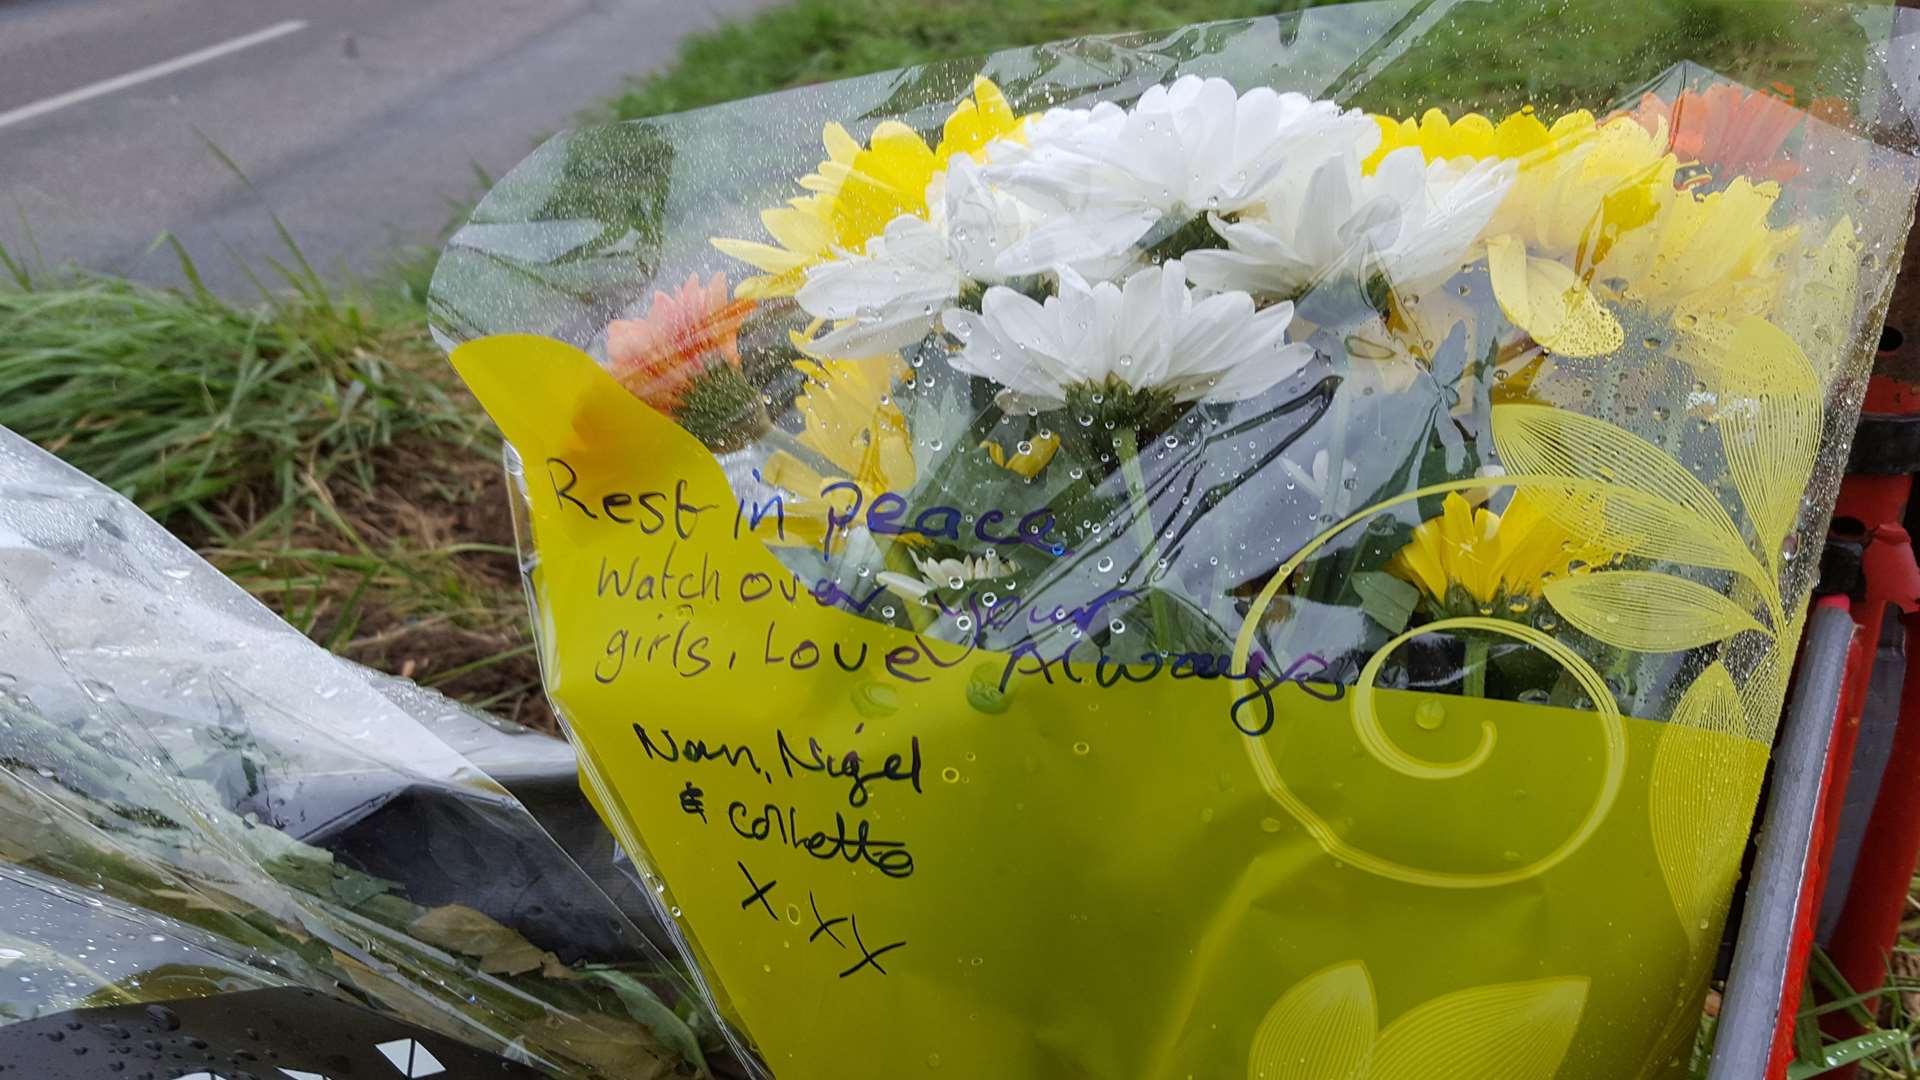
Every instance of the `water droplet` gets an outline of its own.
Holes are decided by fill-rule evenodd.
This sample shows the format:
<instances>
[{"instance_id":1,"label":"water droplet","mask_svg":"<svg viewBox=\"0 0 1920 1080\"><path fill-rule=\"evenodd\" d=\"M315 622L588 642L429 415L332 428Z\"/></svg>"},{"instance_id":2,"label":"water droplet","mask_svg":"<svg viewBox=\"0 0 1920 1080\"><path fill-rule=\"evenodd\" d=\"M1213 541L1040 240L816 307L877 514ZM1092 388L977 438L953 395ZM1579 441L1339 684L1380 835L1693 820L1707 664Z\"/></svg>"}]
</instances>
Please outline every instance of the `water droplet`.
<instances>
[{"instance_id":1,"label":"water droplet","mask_svg":"<svg viewBox=\"0 0 1920 1080\"><path fill-rule=\"evenodd\" d=\"M1114 567L1114 562L1112 558L1103 556L1096 564L1096 571L1103 573L1110 572Z\"/></svg>"},{"instance_id":2,"label":"water droplet","mask_svg":"<svg viewBox=\"0 0 1920 1080\"><path fill-rule=\"evenodd\" d=\"M941 1060L941 1056L937 1053L929 1053L926 1060L928 1068L935 1068L939 1067Z\"/></svg>"},{"instance_id":3,"label":"water droplet","mask_svg":"<svg viewBox=\"0 0 1920 1080\"><path fill-rule=\"evenodd\" d=\"M1272 817L1265 817L1260 821L1259 826L1262 831L1271 834L1280 832L1283 827L1282 823L1279 819Z\"/></svg>"},{"instance_id":4,"label":"water droplet","mask_svg":"<svg viewBox=\"0 0 1920 1080\"><path fill-rule=\"evenodd\" d=\"M1090 744L1085 741L1079 741L1073 744L1072 750L1077 755L1084 756L1090 753Z\"/></svg>"},{"instance_id":5,"label":"water droplet","mask_svg":"<svg viewBox=\"0 0 1920 1080\"><path fill-rule=\"evenodd\" d=\"M960 774L957 768L952 767L948 767L942 770L941 776L943 780L948 783L956 783L960 778Z\"/></svg>"},{"instance_id":6,"label":"water droplet","mask_svg":"<svg viewBox=\"0 0 1920 1080\"><path fill-rule=\"evenodd\" d=\"M1437 730L1444 724L1446 717L1446 708L1437 702L1427 701L1422 703L1415 709L1414 718L1415 725L1427 731Z\"/></svg>"}]
</instances>

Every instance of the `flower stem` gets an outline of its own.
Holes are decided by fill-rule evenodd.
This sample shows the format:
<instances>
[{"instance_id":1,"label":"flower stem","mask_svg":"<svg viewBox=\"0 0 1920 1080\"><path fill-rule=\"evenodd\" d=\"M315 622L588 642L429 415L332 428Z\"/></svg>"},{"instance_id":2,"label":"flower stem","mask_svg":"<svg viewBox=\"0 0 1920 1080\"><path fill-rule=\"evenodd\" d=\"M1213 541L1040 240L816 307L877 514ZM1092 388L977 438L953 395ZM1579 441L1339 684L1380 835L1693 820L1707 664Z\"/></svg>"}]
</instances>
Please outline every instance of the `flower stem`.
<instances>
[{"instance_id":1,"label":"flower stem","mask_svg":"<svg viewBox=\"0 0 1920 1080\"><path fill-rule=\"evenodd\" d=\"M1151 506L1138 456L1137 433L1134 428L1121 428L1115 432L1116 449L1121 471L1132 502L1138 507L1132 526L1135 537L1141 548L1140 581L1146 588L1153 626L1153 640L1156 650L1165 653L1167 649L1168 617L1164 598L1151 580L1158 563L1157 533L1151 518Z\"/></svg>"},{"instance_id":2,"label":"flower stem","mask_svg":"<svg viewBox=\"0 0 1920 1080\"><path fill-rule=\"evenodd\" d=\"M1485 636L1476 632L1469 632L1465 642L1465 667L1463 683L1463 696L1481 698L1486 698L1486 671L1488 660L1488 643Z\"/></svg>"}]
</instances>

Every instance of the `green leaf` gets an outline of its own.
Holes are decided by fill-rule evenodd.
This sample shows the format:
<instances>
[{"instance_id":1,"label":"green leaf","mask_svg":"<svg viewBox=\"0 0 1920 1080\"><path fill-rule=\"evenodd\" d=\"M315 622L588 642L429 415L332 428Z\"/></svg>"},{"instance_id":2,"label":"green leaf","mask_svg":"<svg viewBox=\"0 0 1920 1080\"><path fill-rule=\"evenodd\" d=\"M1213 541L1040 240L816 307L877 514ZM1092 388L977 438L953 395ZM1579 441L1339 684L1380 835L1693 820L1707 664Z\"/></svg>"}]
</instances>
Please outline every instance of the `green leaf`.
<instances>
[{"instance_id":1,"label":"green leaf","mask_svg":"<svg viewBox=\"0 0 1920 1080\"><path fill-rule=\"evenodd\" d=\"M585 973L588 978L599 981L613 990L632 1017L647 1028L661 1044L695 1065L702 1076L709 1075L698 1037L688 1023L664 1003L651 988L641 981L621 972L597 967Z\"/></svg>"},{"instance_id":2,"label":"green leaf","mask_svg":"<svg viewBox=\"0 0 1920 1080\"><path fill-rule=\"evenodd\" d=\"M1401 579L1380 571L1360 571L1351 575L1352 586L1360 598L1360 605L1364 613L1391 633L1398 634L1407 626L1418 603L1420 594L1417 588Z\"/></svg>"},{"instance_id":3,"label":"green leaf","mask_svg":"<svg viewBox=\"0 0 1920 1080\"><path fill-rule=\"evenodd\" d=\"M394 887L392 883L367 875L348 872L332 881L332 892L341 903L350 908L357 908L375 896L385 894Z\"/></svg>"},{"instance_id":4,"label":"green leaf","mask_svg":"<svg viewBox=\"0 0 1920 1080\"><path fill-rule=\"evenodd\" d=\"M478 958L480 969L486 973L516 975L540 969L547 955L516 932L475 909L455 903L431 909L414 921L408 928L413 935L425 942Z\"/></svg>"}]
</instances>

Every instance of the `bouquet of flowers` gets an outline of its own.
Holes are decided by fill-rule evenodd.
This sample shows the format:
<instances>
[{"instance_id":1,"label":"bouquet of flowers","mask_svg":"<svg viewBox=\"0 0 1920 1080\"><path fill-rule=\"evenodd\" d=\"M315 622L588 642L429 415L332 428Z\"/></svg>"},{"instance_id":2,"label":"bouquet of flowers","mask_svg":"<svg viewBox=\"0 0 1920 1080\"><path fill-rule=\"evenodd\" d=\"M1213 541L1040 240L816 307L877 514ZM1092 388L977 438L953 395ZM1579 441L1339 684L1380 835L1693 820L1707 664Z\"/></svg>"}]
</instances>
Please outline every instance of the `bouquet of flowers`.
<instances>
[{"instance_id":1,"label":"bouquet of flowers","mask_svg":"<svg viewBox=\"0 0 1920 1080\"><path fill-rule=\"evenodd\" d=\"M949 1061L965 1076L1608 1077L1665 1074L1692 1037L1803 616L1835 469L1915 188L1914 161L1854 133L1873 100L1751 89L1686 64L1610 103L1478 113L1474 99L1373 113L1245 59L1279 27L1365 30L1373 10L1201 28L1152 43L1085 42L803 91L759 104L563 137L502 183L441 264L434 304L459 366L517 450L549 688L581 749L586 786L655 887L716 1002L780 1076L888 1076Z\"/></svg>"}]
</instances>

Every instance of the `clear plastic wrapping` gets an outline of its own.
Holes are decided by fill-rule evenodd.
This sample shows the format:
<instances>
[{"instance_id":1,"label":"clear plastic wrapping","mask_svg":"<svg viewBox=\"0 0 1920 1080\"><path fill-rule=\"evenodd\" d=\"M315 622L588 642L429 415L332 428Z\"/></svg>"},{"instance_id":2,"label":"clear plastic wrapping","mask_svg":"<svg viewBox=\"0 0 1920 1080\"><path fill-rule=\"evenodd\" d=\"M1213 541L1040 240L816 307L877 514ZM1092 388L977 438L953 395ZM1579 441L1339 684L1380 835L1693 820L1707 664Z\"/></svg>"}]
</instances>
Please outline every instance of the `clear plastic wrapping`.
<instances>
[{"instance_id":1,"label":"clear plastic wrapping","mask_svg":"<svg viewBox=\"0 0 1920 1080\"><path fill-rule=\"evenodd\" d=\"M518 783L570 777L574 762L564 743L492 722L438 695L335 658L286 625L124 499L10 433L0 431L0 911L0 1024L129 1003L161 1003L273 988L302 987L376 1009L561 1077L661 1077L705 1073L703 1050L723 1045L682 980L636 926L646 908L616 904L481 764ZM25 1070L19 1040L0 1043L0 1065ZM222 1076L244 1065L206 1060Z\"/></svg>"}]
</instances>

